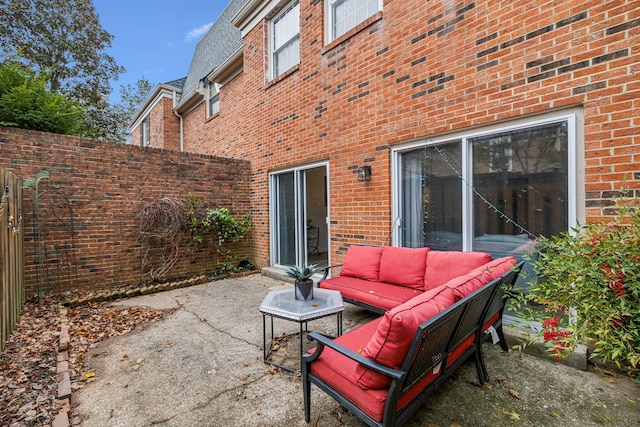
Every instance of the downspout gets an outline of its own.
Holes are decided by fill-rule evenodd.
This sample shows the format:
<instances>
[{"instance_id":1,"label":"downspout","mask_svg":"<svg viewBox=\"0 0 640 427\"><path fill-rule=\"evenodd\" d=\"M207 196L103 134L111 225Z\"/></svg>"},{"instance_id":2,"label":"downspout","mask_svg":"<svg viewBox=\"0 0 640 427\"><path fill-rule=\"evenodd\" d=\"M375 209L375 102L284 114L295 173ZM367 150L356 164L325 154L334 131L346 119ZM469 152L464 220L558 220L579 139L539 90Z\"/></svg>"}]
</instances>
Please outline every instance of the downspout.
<instances>
[{"instance_id":1,"label":"downspout","mask_svg":"<svg viewBox=\"0 0 640 427\"><path fill-rule=\"evenodd\" d=\"M177 92L175 91L174 90L173 95L174 113L179 119L180 123L179 128L180 148L180 152L184 152L184 147L183 128L183 117L179 114L175 108L177 104L177 98L176 100Z\"/></svg>"}]
</instances>

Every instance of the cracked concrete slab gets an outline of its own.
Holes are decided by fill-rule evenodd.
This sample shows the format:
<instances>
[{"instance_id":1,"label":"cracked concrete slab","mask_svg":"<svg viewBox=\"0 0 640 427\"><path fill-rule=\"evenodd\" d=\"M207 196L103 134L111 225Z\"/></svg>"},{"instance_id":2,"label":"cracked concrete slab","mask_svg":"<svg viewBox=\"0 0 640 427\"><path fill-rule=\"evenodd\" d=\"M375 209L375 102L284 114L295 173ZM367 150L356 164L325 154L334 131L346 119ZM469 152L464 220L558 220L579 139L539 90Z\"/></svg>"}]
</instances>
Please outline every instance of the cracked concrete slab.
<instances>
[{"instance_id":1,"label":"cracked concrete slab","mask_svg":"<svg viewBox=\"0 0 640 427\"><path fill-rule=\"evenodd\" d=\"M271 369L263 363L263 339L262 316L258 308L268 291L290 285L259 275L246 276L115 302L116 306L145 306L155 309L175 309L164 321L148 324L142 329L105 341L92 351L91 366L96 375L92 382L73 394L74 413L81 418L83 426L305 426L302 399L302 386L298 375ZM500 348L485 344L487 364L492 380L488 386L478 387L474 364L465 365L433 395L431 399L409 424L409 426L545 426L570 425L593 426L627 426L640 424L640 388L628 377L596 371L585 372L525 354L500 352ZM341 410L337 403L314 387L312 393L312 426L365 425ZM344 329L348 330L373 318L371 314L348 304L344 316ZM286 364L297 363L299 349L295 338L284 343L274 356ZM329 317L308 323L311 330L335 330L335 317ZM298 330L298 323L277 320L277 330L290 333Z\"/></svg>"}]
</instances>

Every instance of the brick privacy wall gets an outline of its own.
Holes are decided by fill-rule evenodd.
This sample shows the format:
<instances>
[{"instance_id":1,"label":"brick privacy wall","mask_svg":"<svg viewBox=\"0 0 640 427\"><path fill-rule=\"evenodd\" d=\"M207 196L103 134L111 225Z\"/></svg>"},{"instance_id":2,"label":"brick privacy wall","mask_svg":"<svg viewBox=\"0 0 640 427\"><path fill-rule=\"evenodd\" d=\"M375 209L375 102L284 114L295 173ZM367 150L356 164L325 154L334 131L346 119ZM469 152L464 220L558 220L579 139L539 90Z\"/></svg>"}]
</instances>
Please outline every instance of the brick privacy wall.
<instances>
[{"instance_id":1,"label":"brick privacy wall","mask_svg":"<svg viewBox=\"0 0 640 427\"><path fill-rule=\"evenodd\" d=\"M638 135L640 103L640 3L627 1L471 1L447 2L425 1L384 1L384 10L334 42L324 46L324 3L317 0L301 1L301 64L274 82L268 82L268 23L262 22L245 37L243 74L238 79L242 96L225 97L225 88L221 91L220 120L203 121L197 109L190 126L197 129L198 142L188 146L202 153L228 153L231 157L251 159L251 202L254 215L254 257L259 265L269 264L268 171L323 160L330 162L331 251L333 263L341 262L345 249L352 243L389 244L391 232L391 203L390 148L395 144L566 108L581 107L584 115L584 163L577 168L585 183L583 208L587 221L612 215L611 207L622 185L640 191L640 139ZM367 183L358 182L355 175L358 166L372 165L372 180ZM244 124L233 128L225 111L242 115Z\"/></svg>"},{"instance_id":2,"label":"brick privacy wall","mask_svg":"<svg viewBox=\"0 0 640 427\"><path fill-rule=\"evenodd\" d=\"M249 165L247 161L125 145L13 128L0 127L0 165L8 168L24 179L36 176L40 171L47 170L59 186L56 191L46 179L41 182L40 192L57 192L64 195L70 203L75 234L75 259L78 277L77 286L83 289L94 289L147 282L150 277L141 275L141 245L137 238L140 211L151 202L167 197L183 199L192 191L203 201L221 207L228 207L235 216L242 216L249 211ZM179 249L178 263L167 273L166 278L184 277L212 271L215 267L212 252L208 250L192 251L183 243ZM60 209L54 210L54 206L47 206L44 195L41 199L41 211L47 211L43 232L55 239L49 241L50 257L54 258L54 244L71 243L68 226L70 222L60 198L52 199L51 204L59 203ZM25 243L27 293L34 293L38 282L35 263L33 230L30 226L33 195L32 191L24 191ZM62 262L62 269L49 258L49 274L53 290L64 290L74 285L74 270L65 271L66 257ZM249 258L250 243L249 239L233 248L239 259ZM56 215L63 217L59 222L52 221Z\"/></svg>"}]
</instances>

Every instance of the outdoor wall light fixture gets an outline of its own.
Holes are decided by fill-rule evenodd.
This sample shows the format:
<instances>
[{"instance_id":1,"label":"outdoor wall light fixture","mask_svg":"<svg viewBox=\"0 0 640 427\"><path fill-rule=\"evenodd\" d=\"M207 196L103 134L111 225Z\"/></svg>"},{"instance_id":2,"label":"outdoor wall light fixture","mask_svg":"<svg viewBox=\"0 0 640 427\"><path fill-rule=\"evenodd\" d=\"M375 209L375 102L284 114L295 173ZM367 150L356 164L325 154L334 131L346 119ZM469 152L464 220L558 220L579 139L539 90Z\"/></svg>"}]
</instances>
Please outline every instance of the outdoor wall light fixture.
<instances>
[{"instance_id":1,"label":"outdoor wall light fixture","mask_svg":"<svg viewBox=\"0 0 640 427\"><path fill-rule=\"evenodd\" d=\"M358 180L361 181L370 181L371 173L371 166L361 166L358 170Z\"/></svg>"}]
</instances>

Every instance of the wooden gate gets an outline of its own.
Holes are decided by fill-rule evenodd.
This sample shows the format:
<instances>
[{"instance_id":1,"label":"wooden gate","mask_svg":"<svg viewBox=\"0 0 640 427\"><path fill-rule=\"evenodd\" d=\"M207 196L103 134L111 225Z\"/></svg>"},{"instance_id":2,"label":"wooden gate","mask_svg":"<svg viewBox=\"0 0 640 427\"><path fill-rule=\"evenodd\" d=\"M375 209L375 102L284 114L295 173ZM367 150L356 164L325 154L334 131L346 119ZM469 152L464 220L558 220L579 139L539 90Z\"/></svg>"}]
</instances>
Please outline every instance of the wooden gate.
<instances>
[{"instance_id":1,"label":"wooden gate","mask_svg":"<svg viewBox=\"0 0 640 427\"><path fill-rule=\"evenodd\" d=\"M22 222L22 180L6 169L0 167L0 193L2 194L0 204L0 351L4 350L7 341L19 318L25 298L24 263L23 231Z\"/></svg>"}]
</instances>

